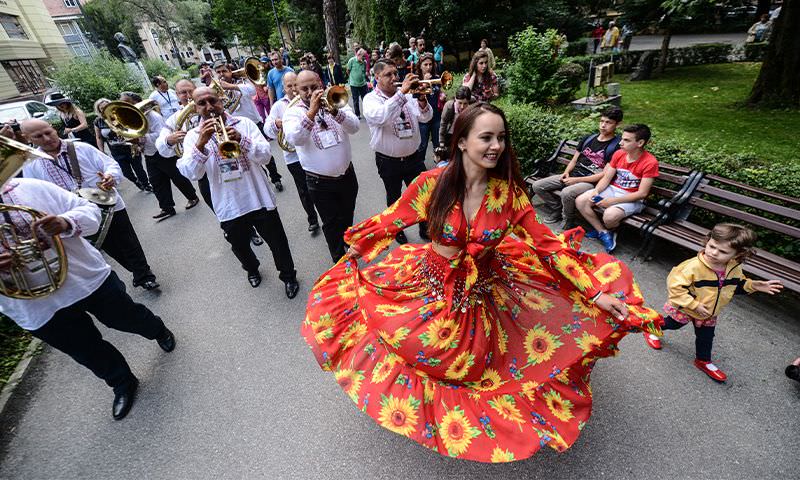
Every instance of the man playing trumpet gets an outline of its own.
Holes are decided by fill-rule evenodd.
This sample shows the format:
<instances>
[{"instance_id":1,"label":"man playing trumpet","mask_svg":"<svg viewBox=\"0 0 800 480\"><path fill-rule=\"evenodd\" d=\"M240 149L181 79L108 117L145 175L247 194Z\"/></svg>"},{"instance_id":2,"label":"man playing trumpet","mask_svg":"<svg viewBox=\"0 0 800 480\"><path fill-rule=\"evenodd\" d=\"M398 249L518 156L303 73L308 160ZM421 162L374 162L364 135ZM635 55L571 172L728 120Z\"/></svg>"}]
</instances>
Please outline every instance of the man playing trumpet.
<instances>
[{"instance_id":1,"label":"man playing trumpet","mask_svg":"<svg viewBox=\"0 0 800 480\"><path fill-rule=\"evenodd\" d=\"M31 142L54 159L36 158L28 162L23 169L23 175L27 178L35 178L55 184L72 193L82 188L98 188L113 191L117 199L112 218L105 239L100 248L127 270L133 273L133 285L142 287L148 291L159 287L155 276L151 270L135 230L130 220L122 197L114 187L122 180L122 173L118 164L112 159L95 148L81 142L68 142L61 139L49 123L38 119L30 119L21 123L21 130Z\"/></svg>"},{"instance_id":2,"label":"man playing trumpet","mask_svg":"<svg viewBox=\"0 0 800 480\"><path fill-rule=\"evenodd\" d=\"M323 223L322 228L333 262L338 261L344 254L346 249L343 237L345 230L352 225L358 189L358 184L351 160L351 149L349 136L359 131L360 121L346 102L334 111L332 105L324 106L327 102L320 77L312 71L302 71L297 77L296 91L302 100L285 112L283 118L283 127L287 141L295 146L300 162L305 173L309 192Z\"/></svg>"},{"instance_id":3,"label":"man playing trumpet","mask_svg":"<svg viewBox=\"0 0 800 480\"><path fill-rule=\"evenodd\" d=\"M201 87L194 90L193 97L197 112L203 119L200 124L186 134L183 144L183 156L178 162L178 167L184 175L195 180L207 174L214 209L234 253L246 272L248 280L252 287L258 287L262 279L258 270L260 262L250 247L250 233L254 227L269 246L280 278L285 283L285 292L288 298L294 298L299 290L293 261L288 242L275 202L275 196L268 184L266 177L256 166L265 164L271 157L269 144L254 122L244 117L232 117L225 112L222 102L215 91L208 87Z\"/></svg>"},{"instance_id":4,"label":"man playing trumpet","mask_svg":"<svg viewBox=\"0 0 800 480\"><path fill-rule=\"evenodd\" d=\"M307 215L308 225L308 230L313 233L319 229L318 217L309 193L305 173L293 145L288 144L290 151L284 151L284 160L288 169L292 175L302 205ZM286 95L276 102L271 109L264 126L264 132L269 140L276 139L283 128L283 116L289 104L296 98L295 87L297 76L293 71L283 75L283 85Z\"/></svg>"}]
</instances>

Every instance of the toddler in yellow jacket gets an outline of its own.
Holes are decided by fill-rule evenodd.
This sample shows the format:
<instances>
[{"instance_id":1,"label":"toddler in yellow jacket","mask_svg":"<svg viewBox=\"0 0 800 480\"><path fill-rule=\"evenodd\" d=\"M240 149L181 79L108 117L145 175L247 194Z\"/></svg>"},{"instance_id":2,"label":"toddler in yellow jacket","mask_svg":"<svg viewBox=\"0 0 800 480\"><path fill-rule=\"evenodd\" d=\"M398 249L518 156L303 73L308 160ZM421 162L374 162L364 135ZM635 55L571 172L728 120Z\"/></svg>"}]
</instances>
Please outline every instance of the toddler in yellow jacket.
<instances>
[{"instance_id":1,"label":"toddler in yellow jacket","mask_svg":"<svg viewBox=\"0 0 800 480\"><path fill-rule=\"evenodd\" d=\"M669 298L664 307L665 323L661 330L676 330L691 322L694 326L696 338L696 353L695 366L716 381L723 382L728 378L710 359L717 317L722 308L730 302L735 294L750 293L757 291L773 294L777 293L784 287L779 280L755 281L747 278L743 273L742 264L751 253L756 237L754 231L739 225L723 223L715 226L708 234L705 247L693 258L687 260L672 269L667 279ZM645 333L645 341L652 348L661 349L661 341L657 336Z\"/></svg>"}]
</instances>

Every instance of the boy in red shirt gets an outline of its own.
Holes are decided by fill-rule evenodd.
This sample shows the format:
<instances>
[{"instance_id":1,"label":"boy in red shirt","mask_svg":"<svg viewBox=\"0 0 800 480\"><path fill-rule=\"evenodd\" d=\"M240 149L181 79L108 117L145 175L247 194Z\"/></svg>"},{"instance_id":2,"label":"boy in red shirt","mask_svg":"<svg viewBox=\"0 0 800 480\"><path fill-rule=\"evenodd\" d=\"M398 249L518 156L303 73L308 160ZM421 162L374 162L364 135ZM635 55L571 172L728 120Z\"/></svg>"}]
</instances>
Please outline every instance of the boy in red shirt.
<instances>
[{"instance_id":1,"label":"boy in red shirt","mask_svg":"<svg viewBox=\"0 0 800 480\"><path fill-rule=\"evenodd\" d=\"M593 190L589 190L576 199L576 205L583 216L596 230L588 233L585 237L598 239L610 254L616 246L616 232L614 231L626 217L639 212L644 208L644 200L648 195L655 179L659 175L658 162L655 157L643 148L652 136L649 127L643 124L635 124L624 127L620 147L604 170L604 175ZM594 206L603 208L602 221L593 210Z\"/></svg>"}]
</instances>

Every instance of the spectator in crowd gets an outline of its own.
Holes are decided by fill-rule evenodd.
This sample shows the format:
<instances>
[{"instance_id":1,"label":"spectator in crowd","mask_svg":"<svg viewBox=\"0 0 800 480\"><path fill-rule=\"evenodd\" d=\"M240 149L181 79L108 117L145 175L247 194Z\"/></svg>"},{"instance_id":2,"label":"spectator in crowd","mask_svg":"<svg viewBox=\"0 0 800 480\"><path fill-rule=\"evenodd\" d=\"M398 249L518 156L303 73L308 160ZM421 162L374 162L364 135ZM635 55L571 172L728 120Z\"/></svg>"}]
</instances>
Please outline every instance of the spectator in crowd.
<instances>
[{"instance_id":1,"label":"spectator in crowd","mask_svg":"<svg viewBox=\"0 0 800 480\"><path fill-rule=\"evenodd\" d=\"M270 101L268 88L266 84L262 85L254 84L256 93L253 99L256 109L263 122L269 114L271 105ZM260 62L263 70L262 71L265 78L268 78L268 75L271 68L271 63L268 56L264 55L260 57Z\"/></svg>"},{"instance_id":2,"label":"spectator in crowd","mask_svg":"<svg viewBox=\"0 0 800 480\"><path fill-rule=\"evenodd\" d=\"M428 104L433 111L433 117L427 122L420 121L419 124L421 139L418 152L421 159L425 159L427 152L427 146L429 141L433 144L434 152L440 146L439 141L439 131L441 120L441 107L443 107L446 100L446 95L442 90L440 85L433 85L431 89L431 93L427 95ZM424 53L420 56L415 73L422 80L431 80L439 78L432 53Z\"/></svg>"},{"instance_id":3,"label":"spectator in crowd","mask_svg":"<svg viewBox=\"0 0 800 480\"><path fill-rule=\"evenodd\" d=\"M613 155L618 149L621 138L616 135L616 129L623 119L623 110L613 106L602 113L597 132L585 137L580 141L570 162L562 173L539 179L532 186L532 191L544 201L543 217L544 223L555 223L564 220L563 230L576 227L576 198L593 187L604 177L604 168L611 160ZM555 192L560 190L560 196Z\"/></svg>"},{"instance_id":4,"label":"spectator in crowd","mask_svg":"<svg viewBox=\"0 0 800 480\"><path fill-rule=\"evenodd\" d=\"M455 93L455 98L446 102L441 113L441 120L439 130L439 149L435 151L437 166L442 166L448 163L451 151L451 142L454 124L460 113L464 111L472 102L472 94L470 88L465 86L460 86Z\"/></svg>"},{"instance_id":5,"label":"spectator in crowd","mask_svg":"<svg viewBox=\"0 0 800 480\"><path fill-rule=\"evenodd\" d=\"M477 52L484 52L488 57L489 61L488 65L490 69L494 70L496 63L495 58L492 51L489 47L488 40L486 39L482 39L480 45L481 45Z\"/></svg>"},{"instance_id":6,"label":"spectator in crowd","mask_svg":"<svg viewBox=\"0 0 800 480\"><path fill-rule=\"evenodd\" d=\"M298 72L301 71L308 70L307 59L307 57L303 56L302 56L299 61L299 68Z\"/></svg>"},{"instance_id":7,"label":"spectator in crowd","mask_svg":"<svg viewBox=\"0 0 800 480\"><path fill-rule=\"evenodd\" d=\"M443 66L444 50L443 45L439 44L437 40L432 40L434 60L436 63L436 73L440 75L443 71Z\"/></svg>"},{"instance_id":8,"label":"spectator in crowd","mask_svg":"<svg viewBox=\"0 0 800 480\"><path fill-rule=\"evenodd\" d=\"M281 58L284 66L291 67L290 56L288 52L284 47L280 47L279 52ZM273 59L273 64L275 64L274 60Z\"/></svg>"},{"instance_id":9,"label":"spectator in crowd","mask_svg":"<svg viewBox=\"0 0 800 480\"><path fill-rule=\"evenodd\" d=\"M307 68L308 69L315 72L322 79L323 73L322 67L319 64L314 54L310 52L305 53Z\"/></svg>"},{"instance_id":10,"label":"spectator in crowd","mask_svg":"<svg viewBox=\"0 0 800 480\"><path fill-rule=\"evenodd\" d=\"M329 53L327 55L327 63L326 67L323 71L322 77L325 87L344 84L345 82L344 76L341 65L337 62L333 54Z\"/></svg>"},{"instance_id":11,"label":"spectator in crowd","mask_svg":"<svg viewBox=\"0 0 800 480\"><path fill-rule=\"evenodd\" d=\"M372 90L376 85L376 80L374 70L374 66L376 62L380 60L381 57L378 49L373 49L370 59L370 67L368 72L369 76L369 84Z\"/></svg>"},{"instance_id":12,"label":"spectator in crowd","mask_svg":"<svg viewBox=\"0 0 800 480\"><path fill-rule=\"evenodd\" d=\"M612 49L616 47L620 34L619 28L616 26L615 21L610 21L608 25L608 29L604 32L603 41L601 47L601 51L607 51Z\"/></svg>"},{"instance_id":13,"label":"spectator in crowd","mask_svg":"<svg viewBox=\"0 0 800 480\"><path fill-rule=\"evenodd\" d=\"M626 52L629 50L631 42L633 37L634 31L633 27L629 24L626 24L622 27L620 45L619 51Z\"/></svg>"},{"instance_id":14,"label":"spectator in crowd","mask_svg":"<svg viewBox=\"0 0 800 480\"><path fill-rule=\"evenodd\" d=\"M577 198L576 205L583 216L596 230L587 233L585 237L598 239L610 254L616 247L616 229L626 217L640 212L644 207L644 200L649 194L652 186L659 173L658 160L644 148L652 135L648 126L641 124L635 124L624 127L619 150L613 155L609 164L604 167L604 174L594 189L586 191ZM602 221L594 211L595 206L603 209Z\"/></svg>"},{"instance_id":15,"label":"spectator in crowd","mask_svg":"<svg viewBox=\"0 0 800 480\"><path fill-rule=\"evenodd\" d=\"M469 67L468 72L464 77L462 85L469 87L476 101L484 101L489 102L499 96L499 88L497 76L489 65L490 59L489 54L485 51L479 51L474 54Z\"/></svg>"},{"instance_id":16,"label":"spectator in crowd","mask_svg":"<svg viewBox=\"0 0 800 480\"><path fill-rule=\"evenodd\" d=\"M89 128L86 116L84 112L72 102L72 100L60 92L54 92L50 97L46 104L50 106L54 106L58 111L60 117L64 124L63 134L67 136L71 135L77 139L92 146L97 147L94 132Z\"/></svg>"},{"instance_id":17,"label":"spectator in crowd","mask_svg":"<svg viewBox=\"0 0 800 480\"><path fill-rule=\"evenodd\" d=\"M748 35L745 43L763 42L768 41L770 32L772 25L769 14L763 14L758 21L747 30Z\"/></svg>"},{"instance_id":18,"label":"spectator in crowd","mask_svg":"<svg viewBox=\"0 0 800 480\"><path fill-rule=\"evenodd\" d=\"M408 55L404 55L402 47L396 43L391 43L386 53L386 58L394 64L397 70L397 75L400 80L404 79L407 74L412 72L412 68L406 59Z\"/></svg>"},{"instance_id":19,"label":"spectator in crowd","mask_svg":"<svg viewBox=\"0 0 800 480\"><path fill-rule=\"evenodd\" d=\"M293 72L293 69L288 66L284 66L283 60L283 56L277 52L272 52L270 56L274 68L268 72L267 79L267 85L271 103L274 104L278 100L284 96L282 76L289 72Z\"/></svg>"},{"instance_id":20,"label":"spectator in crowd","mask_svg":"<svg viewBox=\"0 0 800 480\"><path fill-rule=\"evenodd\" d=\"M181 109L179 100L174 90L170 88L166 80L163 76L158 75L151 79L151 83L156 89L150 94L149 99L154 100L159 106L162 115L166 118Z\"/></svg>"},{"instance_id":21,"label":"spectator in crowd","mask_svg":"<svg viewBox=\"0 0 800 480\"><path fill-rule=\"evenodd\" d=\"M355 56L349 59L346 67L348 76L348 83L350 87L354 113L360 120L362 117L360 109L360 104L362 100L367 93L366 62L365 63L366 52L362 47L357 51Z\"/></svg>"},{"instance_id":22,"label":"spectator in crowd","mask_svg":"<svg viewBox=\"0 0 800 480\"><path fill-rule=\"evenodd\" d=\"M598 49L599 48L605 31L600 22L599 21L592 32L591 36L593 40L593 54L596 54Z\"/></svg>"}]
</instances>

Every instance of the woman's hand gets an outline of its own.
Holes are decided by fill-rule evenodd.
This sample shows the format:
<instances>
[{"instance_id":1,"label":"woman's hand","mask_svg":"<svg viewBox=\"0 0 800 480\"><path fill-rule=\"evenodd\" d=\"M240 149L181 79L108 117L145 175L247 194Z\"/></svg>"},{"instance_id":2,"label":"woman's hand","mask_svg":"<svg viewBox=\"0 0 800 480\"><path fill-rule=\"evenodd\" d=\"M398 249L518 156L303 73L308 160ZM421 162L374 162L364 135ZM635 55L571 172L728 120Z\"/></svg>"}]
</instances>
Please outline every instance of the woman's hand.
<instances>
[{"instance_id":1,"label":"woman's hand","mask_svg":"<svg viewBox=\"0 0 800 480\"><path fill-rule=\"evenodd\" d=\"M601 309L605 311L621 321L624 321L628 314L628 309L626 304L620 300L605 293L602 293L594 303Z\"/></svg>"},{"instance_id":2,"label":"woman's hand","mask_svg":"<svg viewBox=\"0 0 800 480\"><path fill-rule=\"evenodd\" d=\"M355 259L356 259L360 258L362 254L361 253L355 246L356 245L350 245L350 246L345 255L350 258Z\"/></svg>"}]
</instances>

